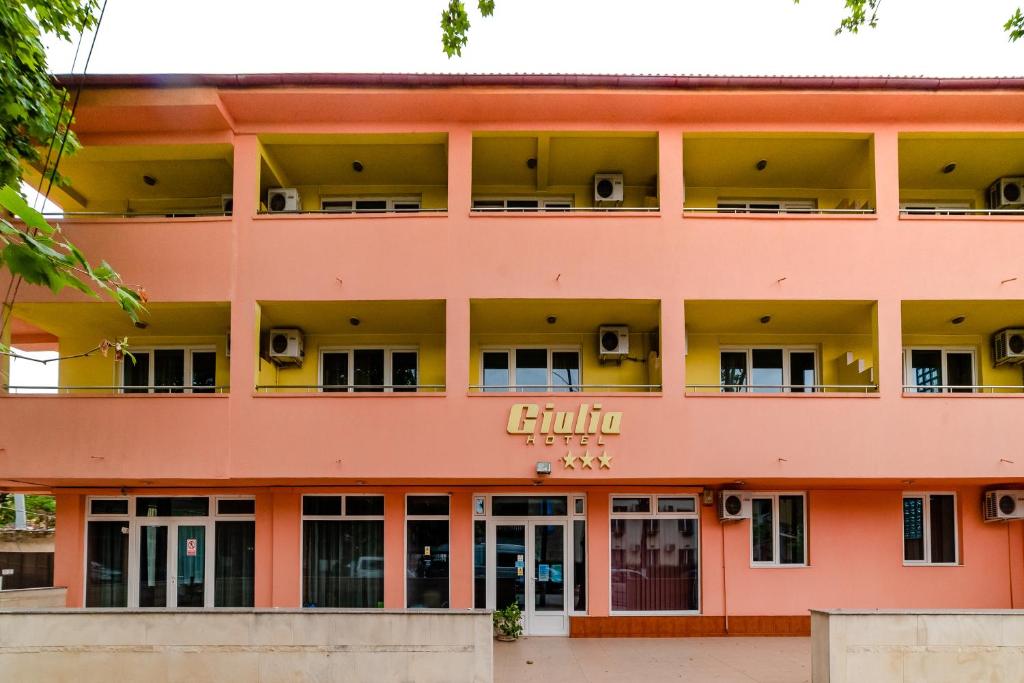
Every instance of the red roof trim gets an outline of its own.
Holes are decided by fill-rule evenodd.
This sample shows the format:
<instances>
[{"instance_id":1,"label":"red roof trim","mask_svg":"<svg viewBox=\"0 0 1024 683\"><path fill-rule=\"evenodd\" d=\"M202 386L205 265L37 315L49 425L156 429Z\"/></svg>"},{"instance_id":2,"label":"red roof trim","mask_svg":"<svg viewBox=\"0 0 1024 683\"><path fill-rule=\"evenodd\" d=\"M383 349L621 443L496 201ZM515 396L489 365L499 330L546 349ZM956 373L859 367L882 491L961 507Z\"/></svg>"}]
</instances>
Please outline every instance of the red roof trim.
<instances>
[{"instance_id":1,"label":"red roof trim","mask_svg":"<svg viewBox=\"0 0 1024 683\"><path fill-rule=\"evenodd\" d=\"M537 74L401 74L314 73L268 74L91 74L84 77L85 86L96 88L214 87L219 88L328 87L367 88L422 88L489 87L585 89L735 90L875 90L934 91L1024 90L1024 78L935 78L913 77L724 76L603 75ZM83 77L76 74L54 75L56 82L69 87L78 84Z\"/></svg>"}]
</instances>

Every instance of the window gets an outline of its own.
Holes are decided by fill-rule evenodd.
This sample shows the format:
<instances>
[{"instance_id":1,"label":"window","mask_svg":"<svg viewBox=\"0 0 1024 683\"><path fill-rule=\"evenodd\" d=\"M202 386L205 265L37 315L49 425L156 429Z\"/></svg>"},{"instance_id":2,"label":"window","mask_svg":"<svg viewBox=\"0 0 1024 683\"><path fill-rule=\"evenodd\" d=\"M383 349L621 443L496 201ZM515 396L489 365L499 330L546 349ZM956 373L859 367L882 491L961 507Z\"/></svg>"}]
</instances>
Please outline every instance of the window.
<instances>
[{"instance_id":1,"label":"window","mask_svg":"<svg viewBox=\"0 0 1024 683\"><path fill-rule=\"evenodd\" d=\"M720 352L720 381L723 392L778 393L782 392L797 393L817 391L817 350L807 347L763 348L759 347L741 348L724 347Z\"/></svg>"},{"instance_id":2,"label":"window","mask_svg":"<svg viewBox=\"0 0 1024 683\"><path fill-rule=\"evenodd\" d=\"M335 607L358 608L383 607L384 563L384 496L328 495L305 495L303 499L302 604L307 607Z\"/></svg>"},{"instance_id":3,"label":"window","mask_svg":"<svg viewBox=\"0 0 1024 683\"><path fill-rule=\"evenodd\" d=\"M957 538L956 498L954 493L905 493L902 498L903 512L903 522L904 564L913 565L954 565L958 563Z\"/></svg>"},{"instance_id":4,"label":"window","mask_svg":"<svg viewBox=\"0 0 1024 683\"><path fill-rule=\"evenodd\" d=\"M906 391L917 393L939 393L943 392L962 393L972 393L976 384L975 375L975 348L955 348L937 347L935 348L909 348L904 351L904 358Z\"/></svg>"},{"instance_id":5,"label":"window","mask_svg":"<svg viewBox=\"0 0 1024 683\"><path fill-rule=\"evenodd\" d=\"M472 209L476 211L508 211L512 212L541 211L567 211L573 208L573 198L543 198L519 197L517 198L473 198Z\"/></svg>"},{"instance_id":6,"label":"window","mask_svg":"<svg viewBox=\"0 0 1024 683\"><path fill-rule=\"evenodd\" d=\"M350 213L381 213L404 212L418 212L421 207L420 199L415 197L366 197L362 198L344 197L321 197L321 211L327 212Z\"/></svg>"},{"instance_id":7,"label":"window","mask_svg":"<svg viewBox=\"0 0 1024 683\"><path fill-rule=\"evenodd\" d=\"M913 203L901 203L900 207L901 213L910 214L939 215L963 215L972 209L970 202L915 202Z\"/></svg>"},{"instance_id":8,"label":"window","mask_svg":"<svg viewBox=\"0 0 1024 683\"><path fill-rule=\"evenodd\" d=\"M751 566L805 566L807 549L806 536L806 504L805 494L756 494L752 496L751 537Z\"/></svg>"},{"instance_id":9,"label":"window","mask_svg":"<svg viewBox=\"0 0 1024 683\"><path fill-rule=\"evenodd\" d=\"M817 211L817 202L813 200L775 200L769 199L763 200L723 199L718 201L717 210L721 213L812 213Z\"/></svg>"},{"instance_id":10,"label":"window","mask_svg":"<svg viewBox=\"0 0 1024 683\"><path fill-rule=\"evenodd\" d=\"M411 495L407 497L406 558L406 603L408 608L447 608L449 604L449 497L445 495Z\"/></svg>"},{"instance_id":11,"label":"window","mask_svg":"<svg viewBox=\"0 0 1024 683\"><path fill-rule=\"evenodd\" d=\"M323 392L416 392L418 385L418 350L405 348L323 348L320 353L321 383Z\"/></svg>"},{"instance_id":12,"label":"window","mask_svg":"<svg viewBox=\"0 0 1024 683\"><path fill-rule=\"evenodd\" d=\"M699 609L698 519L696 497L687 495L655 496L612 496L611 531L611 611L618 613L694 612Z\"/></svg>"},{"instance_id":13,"label":"window","mask_svg":"<svg viewBox=\"0 0 1024 683\"><path fill-rule=\"evenodd\" d=\"M180 347L176 348L142 349L130 351L133 359L126 355L121 362L121 383L123 393L213 393L216 389L216 350L212 348L198 348Z\"/></svg>"},{"instance_id":14,"label":"window","mask_svg":"<svg viewBox=\"0 0 1024 683\"><path fill-rule=\"evenodd\" d=\"M580 352L578 348L516 348L497 350L483 350L481 365L481 378L484 391L565 392L577 392L582 390L581 377Z\"/></svg>"}]
</instances>

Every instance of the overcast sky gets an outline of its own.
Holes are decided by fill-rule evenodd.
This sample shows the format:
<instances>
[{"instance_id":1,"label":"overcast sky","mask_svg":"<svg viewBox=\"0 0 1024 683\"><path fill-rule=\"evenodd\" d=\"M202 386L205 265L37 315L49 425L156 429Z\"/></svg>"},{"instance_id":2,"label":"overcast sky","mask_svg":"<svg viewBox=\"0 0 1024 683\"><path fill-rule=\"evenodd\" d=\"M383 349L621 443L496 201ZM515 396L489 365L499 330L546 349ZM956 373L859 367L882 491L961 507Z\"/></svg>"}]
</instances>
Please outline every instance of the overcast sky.
<instances>
[{"instance_id":1,"label":"overcast sky","mask_svg":"<svg viewBox=\"0 0 1024 683\"><path fill-rule=\"evenodd\" d=\"M447 0L276 0L109 0L89 71L93 73L248 72L527 72L711 74L1001 76L1024 75L1024 41L1010 45L1001 26L1023 0L890 0L881 4L880 27L854 36L832 34L843 13L843 0L805 0L798 6L790 0L498 0L494 17L481 19L472 0L467 0L472 26L464 57L449 59L440 51L440 14ZM70 71L74 47L51 42L50 67L57 72Z\"/></svg>"}]
</instances>

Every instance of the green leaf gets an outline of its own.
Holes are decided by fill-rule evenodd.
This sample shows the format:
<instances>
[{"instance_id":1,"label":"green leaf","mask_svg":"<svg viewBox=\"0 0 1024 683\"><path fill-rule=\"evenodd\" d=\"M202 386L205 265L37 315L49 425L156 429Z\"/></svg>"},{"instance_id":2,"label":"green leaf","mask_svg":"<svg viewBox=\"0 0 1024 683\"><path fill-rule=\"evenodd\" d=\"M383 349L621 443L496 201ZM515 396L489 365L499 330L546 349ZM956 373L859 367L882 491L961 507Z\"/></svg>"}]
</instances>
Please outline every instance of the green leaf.
<instances>
[{"instance_id":1,"label":"green leaf","mask_svg":"<svg viewBox=\"0 0 1024 683\"><path fill-rule=\"evenodd\" d=\"M31 208L22 196L11 186L6 185L0 189L0 205L22 220L27 227L37 230L44 234L51 234L55 230L47 222L41 213Z\"/></svg>"}]
</instances>

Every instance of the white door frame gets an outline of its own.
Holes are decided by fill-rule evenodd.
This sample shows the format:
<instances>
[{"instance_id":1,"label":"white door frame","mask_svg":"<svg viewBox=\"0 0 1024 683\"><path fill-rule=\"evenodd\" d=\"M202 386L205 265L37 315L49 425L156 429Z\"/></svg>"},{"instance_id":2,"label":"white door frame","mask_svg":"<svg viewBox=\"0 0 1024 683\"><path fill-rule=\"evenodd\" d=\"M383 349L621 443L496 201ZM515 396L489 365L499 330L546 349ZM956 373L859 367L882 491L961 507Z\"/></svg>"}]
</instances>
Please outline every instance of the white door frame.
<instances>
[{"instance_id":1,"label":"white door frame","mask_svg":"<svg viewBox=\"0 0 1024 683\"><path fill-rule=\"evenodd\" d=\"M569 542L571 517L566 516L551 516L547 517L489 517L487 521L487 604L490 609L496 609L496 581L497 559L496 526L522 526L524 530L524 595L523 626L525 635L548 635L563 636L569 633L569 604L573 582L573 563L571 559ZM534 566L535 548L535 529L539 526L562 526L562 573L563 607L560 611L548 611L538 612L534 609L536 573Z\"/></svg>"},{"instance_id":2,"label":"white door frame","mask_svg":"<svg viewBox=\"0 0 1024 683\"><path fill-rule=\"evenodd\" d=\"M180 527L187 526L205 527L204 542L204 608L212 608L214 599L214 520L210 517L177 517L138 517L130 520L130 534L134 539L130 544L128 564L129 573L128 608L139 608L139 584L141 577L139 565L143 540L141 529L148 526L167 527L166 609L176 609L178 596L177 583L177 560L178 536Z\"/></svg>"}]
</instances>

